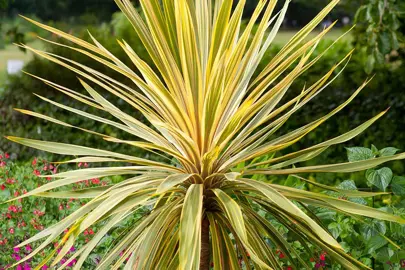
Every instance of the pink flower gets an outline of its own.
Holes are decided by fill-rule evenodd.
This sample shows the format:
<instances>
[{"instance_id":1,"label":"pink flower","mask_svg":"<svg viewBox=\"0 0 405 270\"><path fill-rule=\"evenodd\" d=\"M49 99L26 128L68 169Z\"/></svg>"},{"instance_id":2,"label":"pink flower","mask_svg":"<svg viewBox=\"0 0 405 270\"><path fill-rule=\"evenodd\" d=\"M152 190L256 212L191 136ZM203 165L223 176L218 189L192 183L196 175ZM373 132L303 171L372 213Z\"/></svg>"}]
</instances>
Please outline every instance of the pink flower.
<instances>
[{"instance_id":1,"label":"pink flower","mask_svg":"<svg viewBox=\"0 0 405 270\"><path fill-rule=\"evenodd\" d=\"M14 234L15 231L14 228L10 228L9 231L10 234Z\"/></svg>"},{"instance_id":2,"label":"pink flower","mask_svg":"<svg viewBox=\"0 0 405 270\"><path fill-rule=\"evenodd\" d=\"M5 153L5 158L8 159L10 157L8 153Z\"/></svg>"},{"instance_id":3,"label":"pink flower","mask_svg":"<svg viewBox=\"0 0 405 270\"><path fill-rule=\"evenodd\" d=\"M77 261L76 259L73 259L67 266L71 267L75 265Z\"/></svg>"},{"instance_id":4,"label":"pink flower","mask_svg":"<svg viewBox=\"0 0 405 270\"><path fill-rule=\"evenodd\" d=\"M34 175L39 176L40 175L40 171L36 170L33 171Z\"/></svg>"},{"instance_id":5,"label":"pink flower","mask_svg":"<svg viewBox=\"0 0 405 270\"><path fill-rule=\"evenodd\" d=\"M12 256L16 261L20 261L21 259L21 257L17 254L13 254Z\"/></svg>"},{"instance_id":6,"label":"pink flower","mask_svg":"<svg viewBox=\"0 0 405 270\"><path fill-rule=\"evenodd\" d=\"M6 187L3 183L0 187L1 190L4 191Z\"/></svg>"},{"instance_id":7,"label":"pink flower","mask_svg":"<svg viewBox=\"0 0 405 270\"><path fill-rule=\"evenodd\" d=\"M6 164L4 161L0 161L0 167L4 167Z\"/></svg>"},{"instance_id":8,"label":"pink flower","mask_svg":"<svg viewBox=\"0 0 405 270\"><path fill-rule=\"evenodd\" d=\"M35 166L37 164L37 160L35 157L34 160L32 162L32 166Z\"/></svg>"},{"instance_id":9,"label":"pink flower","mask_svg":"<svg viewBox=\"0 0 405 270\"><path fill-rule=\"evenodd\" d=\"M12 184L16 183L15 179L9 178L6 180L7 185L8 184Z\"/></svg>"},{"instance_id":10,"label":"pink flower","mask_svg":"<svg viewBox=\"0 0 405 270\"><path fill-rule=\"evenodd\" d=\"M25 248L27 252L31 252L32 251L32 247L30 245L26 245Z\"/></svg>"},{"instance_id":11,"label":"pink flower","mask_svg":"<svg viewBox=\"0 0 405 270\"><path fill-rule=\"evenodd\" d=\"M96 178L94 179L92 179L92 183L95 184L100 184L100 179Z\"/></svg>"},{"instance_id":12,"label":"pink flower","mask_svg":"<svg viewBox=\"0 0 405 270\"><path fill-rule=\"evenodd\" d=\"M20 248L19 247L15 247L13 249L15 253L16 251L16 253L20 252Z\"/></svg>"},{"instance_id":13,"label":"pink flower","mask_svg":"<svg viewBox=\"0 0 405 270\"><path fill-rule=\"evenodd\" d=\"M47 270L49 267L46 265L44 265L44 267L43 265L41 269L43 270Z\"/></svg>"},{"instance_id":14,"label":"pink flower","mask_svg":"<svg viewBox=\"0 0 405 270\"><path fill-rule=\"evenodd\" d=\"M27 264L24 265L24 270L31 270L31 267Z\"/></svg>"},{"instance_id":15,"label":"pink flower","mask_svg":"<svg viewBox=\"0 0 405 270\"><path fill-rule=\"evenodd\" d=\"M23 270L23 267L20 265L18 265L16 269L17 270Z\"/></svg>"}]
</instances>

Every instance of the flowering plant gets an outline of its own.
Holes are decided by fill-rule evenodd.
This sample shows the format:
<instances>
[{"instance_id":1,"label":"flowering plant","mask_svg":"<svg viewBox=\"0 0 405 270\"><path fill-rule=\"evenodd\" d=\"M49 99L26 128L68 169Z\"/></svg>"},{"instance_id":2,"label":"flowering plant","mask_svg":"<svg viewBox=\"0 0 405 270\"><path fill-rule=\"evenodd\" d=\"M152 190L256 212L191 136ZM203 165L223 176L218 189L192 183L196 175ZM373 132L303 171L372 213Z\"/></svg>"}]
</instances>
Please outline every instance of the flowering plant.
<instances>
[{"instance_id":1,"label":"flowering plant","mask_svg":"<svg viewBox=\"0 0 405 270\"><path fill-rule=\"evenodd\" d=\"M0 201L3 202L0 206L0 270L8 269L15 263L31 253L38 245L34 243L26 245L20 248L15 246L41 231L45 228L52 225L57 221L62 219L80 207L87 200L65 199L52 199L44 197L30 197L21 199L14 201L8 201L11 199L43 185L51 180L49 177L40 177L40 175L57 173L59 167L40 158L34 158L30 163L22 165L17 164L12 161L9 154L0 152ZM16 270L24 270L31 269L31 266L35 266L46 257L54 247L50 246L42 251L39 255L17 266ZM74 189L90 187L104 186L108 184L110 180L102 180L95 178L73 184ZM67 255L74 251L85 243L89 241L97 229L97 227L86 229L79 238L79 241L76 246L71 248ZM97 257L94 256L87 265L91 270L91 263L97 263ZM88 168L88 163L78 163L76 166L80 168ZM68 266L74 266L76 260L73 260ZM49 265L44 265L41 269L48 269ZM61 265L67 260L62 259Z\"/></svg>"}]
</instances>

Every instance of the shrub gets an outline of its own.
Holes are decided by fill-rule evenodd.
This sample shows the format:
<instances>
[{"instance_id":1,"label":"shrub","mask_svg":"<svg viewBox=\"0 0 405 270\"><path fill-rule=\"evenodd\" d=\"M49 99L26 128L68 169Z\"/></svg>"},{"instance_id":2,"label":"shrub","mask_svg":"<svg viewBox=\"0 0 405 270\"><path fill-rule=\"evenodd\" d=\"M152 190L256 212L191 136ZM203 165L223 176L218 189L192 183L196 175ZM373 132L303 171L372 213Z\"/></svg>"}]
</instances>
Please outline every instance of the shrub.
<instances>
[{"instance_id":1,"label":"shrub","mask_svg":"<svg viewBox=\"0 0 405 270\"><path fill-rule=\"evenodd\" d=\"M65 218L89 201L88 199L58 198L49 198L44 194L38 197L32 197L6 202L23 194L28 191L49 183L52 178L40 176L49 173L54 174L67 168L66 166L53 164L41 158L33 158L30 163L20 164L12 162L8 153L0 153L0 203L0 209L1 213L0 220L0 269L8 269L22 258L31 254L35 249L39 247L39 243L27 244L18 249L16 246L48 227ZM94 269L101 259L101 255L122 232L126 226L130 226L142 215L145 210L141 210L122 224L105 237L100 245L90 258L86 262L81 269ZM120 178L110 178L101 179L95 178L78 182L72 185L72 190L104 187L120 181ZM86 230L79 236L78 240L58 266L61 266L71 253L88 243L100 227L96 225ZM40 263L57 245L57 240L37 255L26 262L19 265L16 269L30 269ZM79 169L84 169L90 166L86 163L78 163L74 166ZM42 269L49 269L45 265ZM75 264L74 259L70 266ZM63 191L63 187L57 191Z\"/></svg>"},{"instance_id":2,"label":"shrub","mask_svg":"<svg viewBox=\"0 0 405 270\"><path fill-rule=\"evenodd\" d=\"M103 140L99 140L70 128L58 126L33 117L24 116L13 108L34 109L38 112L56 116L61 120L76 125L82 125L88 129L95 128L97 132L103 133L118 132L106 125L95 125L91 122L84 121L80 117L59 113L62 111L35 97L33 93L41 95L62 103L68 106L77 105L74 101L68 99L55 89L40 82L36 79L29 76L9 76L4 92L0 92L0 134L11 133L16 136L40 137L52 141L61 140L67 142L74 140L89 146L97 145L112 150L128 151L126 147L118 145L113 146ZM130 35L128 31L131 26L122 23L122 15L116 14L113 24L100 27L89 28L89 30L106 48L119 57L124 58L124 52L116 46L116 38L123 38L130 44L134 45L134 49L141 55L145 53L145 48L140 45L139 38L135 35ZM24 67L24 71L57 83L71 89L82 89L77 80L76 73L61 70L58 65L49 61L36 57ZM102 65L96 63L90 59L65 48L52 46L46 46L48 52L60 55L88 66L129 85L133 84L130 80L126 79ZM26 160L33 156L44 155L34 150L11 143L0 136L0 149L7 150L17 154L19 160ZM78 35L90 41L87 30L80 30ZM130 106L120 101L123 110L130 111ZM52 41L61 41L54 35ZM126 64L133 65L126 59ZM142 119L141 115L137 114L138 119ZM115 38L113 33L119 33ZM142 150L138 154L145 154ZM46 158L52 158L49 154ZM75 107L81 109L85 107Z\"/></svg>"}]
</instances>

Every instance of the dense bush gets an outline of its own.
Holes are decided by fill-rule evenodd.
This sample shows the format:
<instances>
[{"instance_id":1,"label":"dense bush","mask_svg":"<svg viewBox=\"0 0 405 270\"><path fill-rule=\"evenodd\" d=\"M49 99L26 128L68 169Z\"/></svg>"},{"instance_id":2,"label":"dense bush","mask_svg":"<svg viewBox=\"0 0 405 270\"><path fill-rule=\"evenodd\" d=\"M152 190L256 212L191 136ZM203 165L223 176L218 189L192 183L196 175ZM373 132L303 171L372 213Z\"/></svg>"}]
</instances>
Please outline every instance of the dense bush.
<instances>
[{"instance_id":1,"label":"dense bush","mask_svg":"<svg viewBox=\"0 0 405 270\"><path fill-rule=\"evenodd\" d=\"M80 104L73 99L68 98L64 95L40 81L27 75L10 76L3 92L0 92L0 134L11 135L66 142L73 142L77 144L94 145L101 147L111 147L111 143L105 143L102 139L68 128L62 128L57 125L31 117L26 116L13 110L16 108L21 108L44 113L76 126L80 126L102 133L114 134L115 130L107 125L86 121L78 115L68 114L34 96L33 93L43 96L60 103L90 112L91 108ZM125 52L118 45L115 38L122 38L132 46L139 55L145 55L145 49L139 45L139 39L128 31L131 26L124 21L122 14L116 14L112 25L107 25L89 30L102 44L114 54L123 59L125 63L131 66L130 60L125 56ZM82 88L75 74L63 68L44 59L35 58L25 66L24 71L49 80L71 89L77 90ZM47 46L49 52L66 57L95 69L107 75L117 79L129 86L133 87L133 82L123 79L120 75L89 58L65 48L57 46ZM13 143L9 143L3 136L0 140L0 148L8 150L18 154L21 161L39 153L31 149L23 148ZM124 102L120 102L124 110L134 114L129 105ZM82 30L78 35L90 40L87 30ZM125 151L125 147L117 145L115 147ZM57 36L52 39L58 41ZM104 94L109 97L108 93Z\"/></svg>"},{"instance_id":2,"label":"dense bush","mask_svg":"<svg viewBox=\"0 0 405 270\"><path fill-rule=\"evenodd\" d=\"M326 160L330 163L334 161L344 161L345 146L356 145L369 146L374 142L378 148L387 145L392 145L400 149L405 149L405 120L403 116L405 112L405 86L405 61L405 52L404 47L397 52L395 61L375 70L374 78L351 103L338 114L323 124L321 128L317 129L306 137L296 148L300 148L316 144L345 132L376 115L380 112L389 108L387 114L363 133L345 145L335 147L326 151L319 161ZM303 122L308 123L332 110L345 100L369 77L365 72L363 67L367 57L364 53L355 51L352 58L346 68L340 76L307 106L305 106L286 123L289 129L298 128ZM290 90L289 97L296 95L305 85L309 85L329 70L338 60L343 58L353 47L349 42L341 41L336 44L317 64L297 80ZM329 45L332 41L325 41L319 45L315 52L315 56ZM404 168L401 164L397 163L394 168L400 173L404 173ZM271 52L268 57L272 57Z\"/></svg>"},{"instance_id":3,"label":"dense bush","mask_svg":"<svg viewBox=\"0 0 405 270\"><path fill-rule=\"evenodd\" d=\"M312 212L338 241L348 254L354 257L373 269L404 269L405 265L405 225L366 218L359 218L352 215L345 215L328 209L309 206L307 210ZM272 179L276 183L300 189L320 192L344 200L348 200L354 203L371 206L390 213L405 217L405 177L394 174L389 167L372 168L359 174L357 179L343 178L346 180L336 180L336 190L324 190L325 186L319 185L318 181L311 176L307 179L294 176L290 176L286 179ZM298 242L294 242L295 236L285 231L285 236L294 246L303 258L312 262L315 269L342 269L340 265L333 264L326 253L313 250L312 255L305 252L305 247L301 246ZM347 157L349 161L357 161L371 159L382 156L394 155L398 149L392 147L388 147L378 150L374 145L370 148L354 147L347 149ZM338 191L340 190L387 191L387 194L370 198L351 198ZM358 188L358 183L365 183L365 188ZM280 259L285 260L282 253ZM266 217L272 221L271 216Z\"/></svg>"}]
</instances>

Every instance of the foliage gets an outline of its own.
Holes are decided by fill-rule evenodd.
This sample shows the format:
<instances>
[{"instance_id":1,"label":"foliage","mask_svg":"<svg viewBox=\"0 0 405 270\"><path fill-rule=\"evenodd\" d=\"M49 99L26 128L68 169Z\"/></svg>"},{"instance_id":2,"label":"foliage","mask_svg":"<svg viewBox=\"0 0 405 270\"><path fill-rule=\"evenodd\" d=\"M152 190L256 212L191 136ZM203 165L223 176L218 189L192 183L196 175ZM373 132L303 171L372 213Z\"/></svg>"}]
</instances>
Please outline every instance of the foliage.
<instances>
[{"instance_id":1,"label":"foliage","mask_svg":"<svg viewBox=\"0 0 405 270\"><path fill-rule=\"evenodd\" d=\"M8 1L10 0L0 0L0 10L7 8L9 4L9 2L14 2L14 0Z\"/></svg>"},{"instance_id":2,"label":"foliage","mask_svg":"<svg viewBox=\"0 0 405 270\"><path fill-rule=\"evenodd\" d=\"M91 11L97 10L98 21L106 21L110 19L111 14L117 11L117 7L111 1L105 0L87 0L84 6L83 1L75 0L68 1L60 0L43 0L39 1L25 0L10 1L6 10L6 14L11 17L18 14L33 14L44 20L52 20L57 21L62 19L66 20L72 17L78 17Z\"/></svg>"},{"instance_id":3,"label":"foliage","mask_svg":"<svg viewBox=\"0 0 405 270\"><path fill-rule=\"evenodd\" d=\"M75 141L90 146L97 146L117 151L124 151L128 148L121 145L113 145L76 130L55 125L33 117L25 116L13 110L17 107L25 109L30 108L42 113L47 113L63 121L68 122L88 128L95 128L99 133L112 132L117 132L112 128L106 125L95 125L91 122L87 122L71 114L60 114L61 110L35 97L32 93L34 89L36 94L44 95L67 106L72 106L76 104L75 100L66 99L64 95L50 86L40 83L37 79L27 76L16 75L9 77L4 92L0 92L0 134L7 134L10 130L14 136L40 137L44 139L54 141L62 138L63 142ZM115 38L125 39L139 55L146 55L145 48L141 45L138 37L131 32L132 26L123 20L123 15L120 13L115 15L112 24L101 27L92 27L88 29L105 47L120 58L125 58L125 52L117 48ZM81 89L75 73L61 70L55 63L36 57L25 66L24 71L57 83L71 89ZM78 53L65 48L53 46L45 46L46 50L50 53L57 54L98 70L109 76L131 85L131 81L124 79L115 72ZM1 137L0 142L0 148L17 154L19 160L27 160L33 156L42 155L43 153L14 144ZM87 29L77 30L78 36L89 41ZM131 111L131 106L123 102L120 107L125 111ZM47 35L53 41L61 41L54 36ZM126 64L131 65L130 61L125 61ZM43 31L38 31L40 35L44 34ZM44 158L51 158L50 155ZM141 154L145 152L137 151ZM141 117L140 113L137 117Z\"/></svg>"},{"instance_id":4,"label":"foliage","mask_svg":"<svg viewBox=\"0 0 405 270\"><path fill-rule=\"evenodd\" d=\"M352 215L347 215L325 208L309 206L309 210L318 218L324 226L350 255L362 262L372 269L397 269L405 267L405 253L403 249L405 245L404 237L405 226L379 220L367 219L361 219ZM285 179L273 179L274 183L309 191L318 192L340 199L363 205L373 206L383 211L404 216L405 204L403 189L405 188L405 182L401 181L402 176L392 176L392 170L385 166L385 170L390 172L391 176L387 178L393 193L384 193L380 196L369 198L355 198L343 193L350 191L366 190L383 191L383 189L378 189L370 182L370 188L358 188L354 180L350 179L342 180L332 189L324 190L325 186L320 185L318 179L311 177L307 179L293 175ZM284 237L293 244L300 257L310 262L315 269L342 269L340 265L333 263L327 253L314 249L312 245L307 246L312 252L308 252L302 245L295 241L295 236L284 229ZM394 155L397 149L389 147L378 150L374 145L370 148L360 147L349 147L347 151L349 161L370 159L380 156ZM281 254L280 258L284 265L288 265L288 260L285 255ZM368 170L362 176L366 182L370 180ZM273 222L278 223L270 216L265 216Z\"/></svg>"},{"instance_id":5,"label":"foliage","mask_svg":"<svg viewBox=\"0 0 405 270\"><path fill-rule=\"evenodd\" d=\"M43 197L29 197L20 200L7 202L0 205L0 209L2 214L0 218L0 269L7 269L23 257L27 256L39 246L37 242L17 248L15 246L48 227L55 224L55 221L65 218L78 209L89 200L68 198L64 199L54 199ZM40 158L35 158L29 163L21 165L12 162L8 153L0 153L0 201L4 202L27 192L28 191L49 183L51 178L47 177L40 177L40 174L50 173L55 174L61 169L60 165L50 163ZM108 235L105 238L92 256L87 260L82 269L93 269L101 258L99 254L109 247L114 239L117 238L124 228L130 225L144 213L140 211L130 219L127 220L121 225L125 227L117 227ZM96 188L105 186L120 180L108 178L102 179L95 178L76 183L71 187L74 189ZM19 265L16 269L23 270L30 269L41 262L57 245L57 240L54 243L45 249L39 255L24 263ZM96 225L84 231L78 238L78 240L68 253L68 255L80 248L91 240L100 227ZM90 166L86 163L78 163L76 168L86 168ZM71 261L70 266L74 265L76 261ZM61 260L62 263L67 260L67 257ZM45 266L40 269L48 269L49 266Z\"/></svg>"},{"instance_id":6,"label":"foliage","mask_svg":"<svg viewBox=\"0 0 405 270\"><path fill-rule=\"evenodd\" d=\"M405 14L405 4L403 1L395 0L369 0L358 9L355 18L357 24L354 43L359 48L366 48L368 56L365 68L366 73L371 73L375 67L383 65L391 52L396 51L400 48L400 42L404 37L401 29L401 22L400 18L404 18Z\"/></svg>"},{"instance_id":7,"label":"foliage","mask_svg":"<svg viewBox=\"0 0 405 270\"><path fill-rule=\"evenodd\" d=\"M84 199L53 199L28 197L16 202L11 202L1 205L3 215L0 219L3 225L0 229L0 262L0 269L15 263L18 258L28 254L39 245L35 243L19 249L14 249L20 242L34 235L45 227L54 224L56 220L60 219L68 215L88 200ZM373 262L376 258L377 267L372 267L375 269L404 266L405 262L405 256L404 252L393 247L385 239L381 239L383 246L370 253L369 248L365 248L371 237L379 236L379 232L393 240L400 246L404 246L405 227L379 221L370 220L370 224L365 224L352 217L320 208L312 208L312 210L345 249L345 250L371 267ZM57 172L61 166L54 166L40 158L34 158L29 163L21 165L12 162L10 153L0 153L0 201L8 200L38 186L50 182L46 178L42 178L37 175L48 171ZM316 269L326 266L336 269L340 266L333 263L327 253L312 248L309 254L299 242L294 241L294 237L271 217L267 216L283 235L292 245L298 254L312 266ZM82 269L94 269L98 260L109 246L111 241L119 235L120 229L116 229L106 237ZM405 206L405 202L401 201L402 197L385 196L383 210L401 212ZM280 182L284 185L307 190L314 190L313 186L295 177L290 177ZM96 225L82 234L72 251L78 249L88 242L100 227ZM108 184L110 180L91 179L75 184L75 188L85 188L101 186ZM45 252L34 258L31 262L21 265L16 269L30 269L32 265L38 264L53 247L49 247ZM363 204L372 203L362 198L349 198L337 192L328 191L329 195ZM279 249L275 247L274 252L282 265L289 267L288 257ZM346 180L335 187L339 189L356 190L356 186L353 180ZM87 168L90 164L78 163L77 168ZM141 212L133 217L134 220L140 217ZM401 183L400 187L405 188L405 183ZM135 221L129 219L127 225ZM390 258L382 256L385 252ZM349 159L353 151L349 151Z\"/></svg>"},{"instance_id":8,"label":"foliage","mask_svg":"<svg viewBox=\"0 0 405 270\"><path fill-rule=\"evenodd\" d=\"M346 251L367 264L374 269L397 269L405 267L405 253L403 250L405 243L403 234L405 233L405 226L387 222L368 219L362 221L352 216L344 216L335 212L326 211L319 209L315 209L319 218L328 224L328 228L331 232L340 242ZM353 202L373 206L378 203L381 210L390 213L394 213L403 217L405 216L405 205L404 194L405 183L402 176L393 175L392 170L387 167L368 169L364 175L371 190L378 191L386 191L389 185L391 193L381 196L380 200L376 201L374 197L370 200L361 199ZM378 150L373 144L371 148L358 147L348 148L348 159L363 160L373 159L377 156L392 156L399 150L393 147L388 147ZM357 188L353 180L345 180L336 187L342 189L356 190ZM351 199L335 192L334 196L339 196L343 199Z\"/></svg>"},{"instance_id":9,"label":"foliage","mask_svg":"<svg viewBox=\"0 0 405 270\"><path fill-rule=\"evenodd\" d=\"M115 134L101 134L43 114L26 110L20 112L98 136L107 141L170 156L166 163L137 156L76 145L12 137L7 137L12 141L56 154L77 156L71 162L132 164L75 170L49 175L55 180L14 199L22 199L32 195L60 198L87 198L91 200L69 216L19 245L24 246L43 238L41 246L30 254L35 255L62 235L57 247L38 267L49 263L58 264L76 242L80 234L97 223L106 221L90 242L74 253L63 266L78 258L75 266L78 270L109 230L145 206L154 209L125 231L113 247L106 252L97 268L119 268L124 264L128 268L208 269L211 260L215 269L245 268L282 269L276 257L282 251L292 266L308 268L308 264L283 237L279 230L259 213L270 215L304 247L309 245L346 269L360 269L368 267L350 256L307 207L321 207L352 216L373 218L403 224L405 220L399 216L329 195L266 182L268 176L321 172L334 173L349 173L373 168L389 161L405 159L404 153L345 163L310 166L297 166L301 162L314 158L331 146L345 142L358 135L386 113L381 112L350 131L305 149L283 155L279 152L294 144L346 106L367 85L367 80L344 102L322 117L293 131L279 134L288 118L318 94L334 79L333 72L344 66L351 54L347 54L317 82L303 86L303 91L290 100L281 103L291 83L323 57L323 52L311 59L317 43L332 27L326 29L313 39L305 40L306 36L321 22L338 1L331 1L319 15L305 27L254 77L255 72L283 20L289 1L275 18L274 25L270 23L276 1L260 2L246 28L239 34L244 2L240 1L232 11L232 1L218 1L211 7L211 1L166 1L162 7L159 1L141 0L143 18L129 0L115 1L133 25L155 66L151 67L123 40L119 44L136 67L137 72L108 51L95 39L90 43L53 28L31 20L35 24L56 34L83 48L69 47L126 77L138 87L139 91L96 70L64 58L25 46L30 51L77 73L87 94L38 78L70 97L100 111L101 115L75 109L38 96L58 107L121 130ZM81 181L114 175L129 175L133 176L103 188L56 192L51 190ZM124 112L113 98L106 99L103 92L109 92L141 113L152 127L137 120L132 112ZM348 197L363 198L378 196L385 193L343 190L311 182L327 190L338 191ZM103 113L110 113L116 121L103 118ZM122 132L130 133L132 139L123 139ZM258 26L251 38L253 27L257 20ZM292 71L285 72L294 64ZM55 45L66 46L54 41Z\"/></svg>"},{"instance_id":10,"label":"foliage","mask_svg":"<svg viewBox=\"0 0 405 270\"><path fill-rule=\"evenodd\" d=\"M307 147L315 143L319 143L347 130L367 120L369 113L375 114L385 108L390 108L385 117L375 123L360 136L353 139L349 144L354 145L369 145L374 142L378 142L376 146L381 147L388 144L394 145L400 149L405 149L405 120L402 116L404 113L405 97L402 93L405 85L405 77L401 75L405 73L404 50L400 52L397 65L387 64L375 69L376 73L364 91L336 116L326 122L322 129L316 130L292 147L296 151L302 148ZM322 93L313 99L311 103L304 107L299 115L291 117L285 125L290 131L299 127L302 122L308 123L322 116L323 112L342 102L350 96L350 90L360 83L360 79L367 76L363 68L368 56L365 52L357 51L339 77ZM291 92L287 94L289 98L300 93L302 85L312 83L321 77L323 71L333 66L335 59L343 56L345 51L353 48L351 44L345 41L339 41L334 46L318 63L305 74L297 79L295 84L291 86ZM338 162L344 159L345 150L343 146L338 146L324 152L318 160L328 160L332 162ZM319 44L314 54L317 55L332 43L327 41ZM397 163L393 168L399 173L405 173L405 169L402 163ZM277 54L276 50L268 53L265 59L270 59Z\"/></svg>"}]
</instances>

